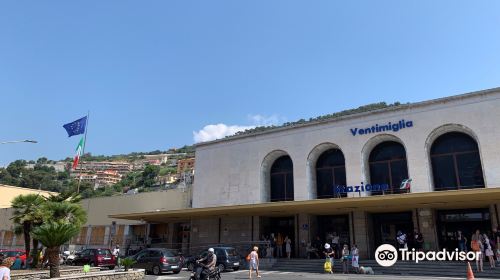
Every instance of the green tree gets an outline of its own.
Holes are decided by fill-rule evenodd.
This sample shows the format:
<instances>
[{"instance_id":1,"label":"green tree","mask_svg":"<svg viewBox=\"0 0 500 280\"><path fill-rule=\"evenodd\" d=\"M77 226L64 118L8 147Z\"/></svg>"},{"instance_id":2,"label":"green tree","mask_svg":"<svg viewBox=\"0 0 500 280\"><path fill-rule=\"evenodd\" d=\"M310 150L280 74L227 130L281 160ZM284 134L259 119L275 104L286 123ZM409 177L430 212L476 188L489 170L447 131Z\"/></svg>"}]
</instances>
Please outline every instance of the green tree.
<instances>
[{"instance_id":1,"label":"green tree","mask_svg":"<svg viewBox=\"0 0 500 280\"><path fill-rule=\"evenodd\" d=\"M39 240L43 245L47 247L46 253L48 258L50 269L50 278L55 278L60 277L59 264L59 257L60 247L69 241L75 236L79 233L80 227L77 225L70 223L58 221L50 221L34 229L33 232L34 237Z\"/></svg>"},{"instance_id":2,"label":"green tree","mask_svg":"<svg viewBox=\"0 0 500 280\"><path fill-rule=\"evenodd\" d=\"M44 200L40 195L36 194L30 194L26 195L20 195L16 197L11 201L12 207L14 210L12 219L14 224L22 228L23 236L24 234L25 248L26 254L29 256L31 249L30 245L31 239L31 231L36 225L41 224L43 217L39 206L43 204ZM36 253L37 242L33 239L33 247Z\"/></svg>"},{"instance_id":3,"label":"green tree","mask_svg":"<svg viewBox=\"0 0 500 280\"><path fill-rule=\"evenodd\" d=\"M141 185L147 188L152 187L155 183L155 178L158 176L160 168L159 166L150 165L146 165L146 166L142 174L140 181L140 185Z\"/></svg>"}]
</instances>

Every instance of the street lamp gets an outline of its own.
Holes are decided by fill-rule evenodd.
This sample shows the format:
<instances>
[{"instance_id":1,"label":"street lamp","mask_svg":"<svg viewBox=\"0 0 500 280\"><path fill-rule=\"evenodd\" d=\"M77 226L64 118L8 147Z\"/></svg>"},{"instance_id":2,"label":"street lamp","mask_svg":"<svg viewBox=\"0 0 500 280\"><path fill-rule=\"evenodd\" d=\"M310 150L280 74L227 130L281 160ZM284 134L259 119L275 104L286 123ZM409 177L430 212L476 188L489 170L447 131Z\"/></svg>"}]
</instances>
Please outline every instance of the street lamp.
<instances>
[{"instance_id":1,"label":"street lamp","mask_svg":"<svg viewBox=\"0 0 500 280\"><path fill-rule=\"evenodd\" d=\"M35 140L18 140L14 141L8 141L0 142L0 144L4 144L19 143L39 143Z\"/></svg>"}]
</instances>

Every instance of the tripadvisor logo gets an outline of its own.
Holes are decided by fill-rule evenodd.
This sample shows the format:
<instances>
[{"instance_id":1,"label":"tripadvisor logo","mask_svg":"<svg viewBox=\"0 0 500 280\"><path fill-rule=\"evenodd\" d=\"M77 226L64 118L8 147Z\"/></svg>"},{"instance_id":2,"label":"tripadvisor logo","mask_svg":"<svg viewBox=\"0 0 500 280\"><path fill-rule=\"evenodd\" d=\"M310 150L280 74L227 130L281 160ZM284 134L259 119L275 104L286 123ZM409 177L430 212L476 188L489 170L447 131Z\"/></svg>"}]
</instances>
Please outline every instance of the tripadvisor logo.
<instances>
[{"instance_id":1,"label":"tripadvisor logo","mask_svg":"<svg viewBox=\"0 0 500 280\"><path fill-rule=\"evenodd\" d=\"M445 249L438 251L430 251L426 252L420 251L404 249L399 249L399 251L393 246L389 244L383 244L378 247L375 253L375 258L377 262L380 266L389 267L394 265L397 261L399 255L402 261L411 261L418 263L421 261L474 261L480 258L480 252L459 252L457 248L453 251L449 251Z\"/></svg>"}]
</instances>

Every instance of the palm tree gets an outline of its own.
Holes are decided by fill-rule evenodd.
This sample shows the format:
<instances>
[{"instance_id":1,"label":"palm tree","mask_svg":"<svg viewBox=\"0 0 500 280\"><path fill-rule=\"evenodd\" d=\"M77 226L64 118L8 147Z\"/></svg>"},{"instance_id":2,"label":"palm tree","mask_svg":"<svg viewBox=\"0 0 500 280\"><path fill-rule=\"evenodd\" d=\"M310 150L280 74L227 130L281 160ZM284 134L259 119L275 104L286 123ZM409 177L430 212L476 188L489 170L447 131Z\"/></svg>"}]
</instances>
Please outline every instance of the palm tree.
<instances>
[{"instance_id":1,"label":"palm tree","mask_svg":"<svg viewBox=\"0 0 500 280\"><path fill-rule=\"evenodd\" d=\"M17 226L21 227L24 236L25 246L26 255L29 256L31 249L30 245L31 237L31 232L34 226L42 222L42 218L39 206L43 204L44 200L40 195L36 194L29 194L27 195L20 195L14 198L11 202L13 209L14 209L13 216L11 219ZM33 246L36 252L36 243L34 239L34 246Z\"/></svg>"},{"instance_id":2,"label":"palm tree","mask_svg":"<svg viewBox=\"0 0 500 280\"><path fill-rule=\"evenodd\" d=\"M35 228L33 232L34 237L39 240L43 245L47 247L46 253L48 258L50 269L50 278L60 277L59 264L59 256L60 246L64 244L70 240L79 233L80 227L74 224L63 222L58 222L50 221L52 222L45 223L39 227Z\"/></svg>"},{"instance_id":3,"label":"palm tree","mask_svg":"<svg viewBox=\"0 0 500 280\"><path fill-rule=\"evenodd\" d=\"M57 202L51 201L47 201L41 206L40 211L41 211L45 221L49 221L49 220L62 223L68 223L73 224L80 227L87 221L87 215L81 204L67 201Z\"/></svg>"}]
</instances>

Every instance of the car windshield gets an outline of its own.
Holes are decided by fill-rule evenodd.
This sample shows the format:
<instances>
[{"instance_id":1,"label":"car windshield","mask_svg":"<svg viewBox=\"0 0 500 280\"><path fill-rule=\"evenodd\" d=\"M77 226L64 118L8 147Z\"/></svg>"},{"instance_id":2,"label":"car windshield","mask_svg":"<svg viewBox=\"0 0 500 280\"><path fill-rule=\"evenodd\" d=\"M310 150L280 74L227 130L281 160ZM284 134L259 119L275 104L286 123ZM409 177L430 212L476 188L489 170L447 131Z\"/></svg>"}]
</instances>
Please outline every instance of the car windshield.
<instances>
[{"instance_id":1,"label":"car windshield","mask_svg":"<svg viewBox=\"0 0 500 280\"><path fill-rule=\"evenodd\" d=\"M176 255L175 253L169 250L167 250L163 251L164 258L165 257L175 257Z\"/></svg>"},{"instance_id":2,"label":"car windshield","mask_svg":"<svg viewBox=\"0 0 500 280\"><path fill-rule=\"evenodd\" d=\"M227 255L230 256L238 256L235 249L233 248L229 249L226 249Z\"/></svg>"},{"instance_id":3,"label":"car windshield","mask_svg":"<svg viewBox=\"0 0 500 280\"><path fill-rule=\"evenodd\" d=\"M108 249L97 249L97 253L98 255L111 256L111 251Z\"/></svg>"}]
</instances>

